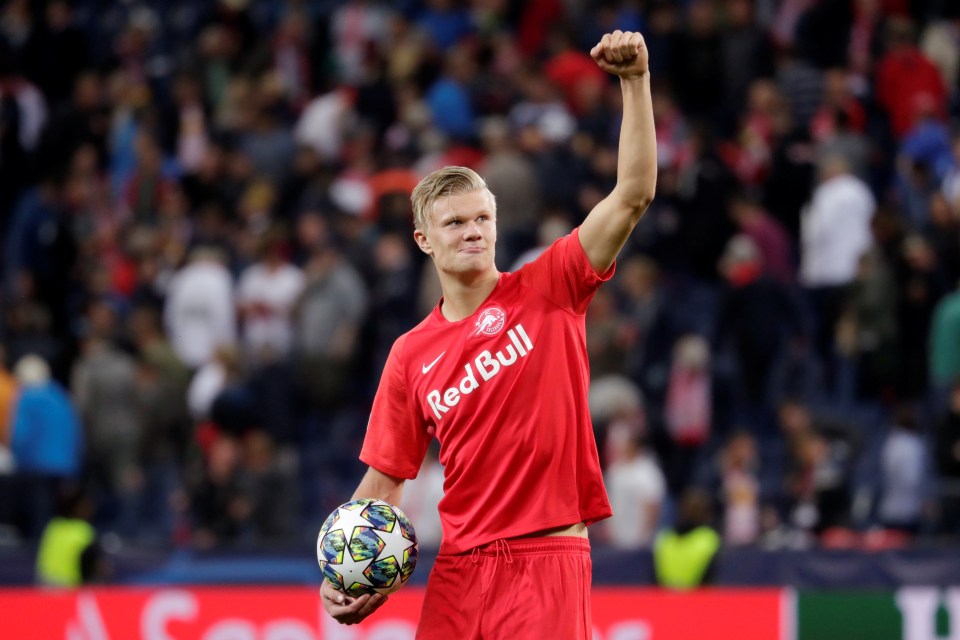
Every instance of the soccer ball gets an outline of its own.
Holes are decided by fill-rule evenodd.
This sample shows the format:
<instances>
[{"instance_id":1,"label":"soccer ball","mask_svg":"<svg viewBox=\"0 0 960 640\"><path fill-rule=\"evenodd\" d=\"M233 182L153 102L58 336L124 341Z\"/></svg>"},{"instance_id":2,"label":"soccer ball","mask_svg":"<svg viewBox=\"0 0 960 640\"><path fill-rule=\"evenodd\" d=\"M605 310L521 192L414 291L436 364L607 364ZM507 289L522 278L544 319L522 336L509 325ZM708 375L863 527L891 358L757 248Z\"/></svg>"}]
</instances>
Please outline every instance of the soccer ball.
<instances>
[{"instance_id":1,"label":"soccer ball","mask_svg":"<svg viewBox=\"0 0 960 640\"><path fill-rule=\"evenodd\" d=\"M317 557L323 575L338 589L354 597L375 592L386 595L399 589L409 578L415 568L418 555L418 545L414 528L402 510L384 501L366 498L345 503L332 512L321 527L317 542Z\"/></svg>"}]
</instances>

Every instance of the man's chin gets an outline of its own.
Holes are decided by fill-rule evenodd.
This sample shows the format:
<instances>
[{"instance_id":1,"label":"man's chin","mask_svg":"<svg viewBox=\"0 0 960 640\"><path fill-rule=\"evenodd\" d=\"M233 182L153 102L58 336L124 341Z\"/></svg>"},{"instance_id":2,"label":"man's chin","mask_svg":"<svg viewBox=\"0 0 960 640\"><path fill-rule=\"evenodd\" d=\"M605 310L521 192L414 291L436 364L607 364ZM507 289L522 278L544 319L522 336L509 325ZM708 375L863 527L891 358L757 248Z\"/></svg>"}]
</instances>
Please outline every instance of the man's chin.
<instances>
[{"instance_id":1,"label":"man's chin","mask_svg":"<svg viewBox=\"0 0 960 640\"><path fill-rule=\"evenodd\" d=\"M495 269L494 261L485 254L473 260L462 260L451 266L448 272L460 275L479 275L491 271Z\"/></svg>"}]
</instances>

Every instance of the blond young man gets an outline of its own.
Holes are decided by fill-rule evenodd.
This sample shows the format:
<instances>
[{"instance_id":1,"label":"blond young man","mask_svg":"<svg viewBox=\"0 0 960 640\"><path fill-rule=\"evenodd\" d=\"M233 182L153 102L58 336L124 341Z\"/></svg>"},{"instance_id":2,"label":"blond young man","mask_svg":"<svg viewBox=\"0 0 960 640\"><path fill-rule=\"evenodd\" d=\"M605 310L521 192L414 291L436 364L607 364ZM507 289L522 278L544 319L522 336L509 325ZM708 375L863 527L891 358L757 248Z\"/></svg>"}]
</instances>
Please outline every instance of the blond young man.
<instances>
[{"instance_id":1,"label":"blond young man","mask_svg":"<svg viewBox=\"0 0 960 640\"><path fill-rule=\"evenodd\" d=\"M497 271L494 260L497 226L495 198L479 175L463 167L446 167L425 177L412 193L416 244L434 260L444 296L425 321L396 340L384 369L360 457L370 467L353 495L399 503L404 480L415 477L431 439L437 437L445 471L444 496L439 506L444 538L428 582L417 639L587 640L592 636L590 605L591 561L586 526L611 515L587 407L589 377L583 317L596 289L613 275L615 258L654 196L657 164L647 51L640 33L607 33L590 53L600 68L619 77L624 101L617 184L576 229L546 250L539 258L510 274ZM351 598L325 581L320 593L326 611L343 625L359 623L385 602L380 594Z\"/></svg>"}]
</instances>

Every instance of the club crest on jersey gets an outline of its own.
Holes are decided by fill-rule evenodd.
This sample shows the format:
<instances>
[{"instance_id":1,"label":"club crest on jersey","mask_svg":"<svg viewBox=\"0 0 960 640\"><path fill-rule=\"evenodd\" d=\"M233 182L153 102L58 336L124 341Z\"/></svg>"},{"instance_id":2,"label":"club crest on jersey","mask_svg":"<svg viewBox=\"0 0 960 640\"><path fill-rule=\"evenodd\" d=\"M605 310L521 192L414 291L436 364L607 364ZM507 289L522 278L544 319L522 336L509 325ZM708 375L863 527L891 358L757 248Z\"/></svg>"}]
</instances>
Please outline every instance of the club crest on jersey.
<instances>
[{"instance_id":1,"label":"club crest on jersey","mask_svg":"<svg viewBox=\"0 0 960 640\"><path fill-rule=\"evenodd\" d=\"M478 318L475 324L475 330L472 335L475 336L493 336L500 332L504 326L506 318L506 314L500 309L496 307L491 307L484 310Z\"/></svg>"}]
</instances>

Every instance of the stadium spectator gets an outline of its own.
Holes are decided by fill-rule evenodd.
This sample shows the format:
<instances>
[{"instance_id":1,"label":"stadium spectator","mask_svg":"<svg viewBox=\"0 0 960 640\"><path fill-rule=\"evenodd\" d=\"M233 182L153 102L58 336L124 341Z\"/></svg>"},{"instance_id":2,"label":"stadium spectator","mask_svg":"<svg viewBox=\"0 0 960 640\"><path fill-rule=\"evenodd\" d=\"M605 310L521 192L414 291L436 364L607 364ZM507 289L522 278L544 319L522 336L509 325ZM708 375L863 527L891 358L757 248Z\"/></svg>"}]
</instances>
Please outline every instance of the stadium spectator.
<instances>
[{"instance_id":1,"label":"stadium spectator","mask_svg":"<svg viewBox=\"0 0 960 640\"><path fill-rule=\"evenodd\" d=\"M324 238L314 245L304 267L305 285L293 307L295 355L296 366L306 388L310 405L329 411L345 404L349 378L354 372L360 347L361 331L369 304L369 295L360 273L346 260L333 238Z\"/></svg>"},{"instance_id":2,"label":"stadium spectator","mask_svg":"<svg viewBox=\"0 0 960 640\"><path fill-rule=\"evenodd\" d=\"M232 275L225 267L223 252L209 247L197 247L191 251L189 262L174 274L169 284L164 309L164 323L174 349L180 359L191 368L195 369L209 362L219 346L235 344L237 332Z\"/></svg>"},{"instance_id":3,"label":"stadium spectator","mask_svg":"<svg viewBox=\"0 0 960 640\"><path fill-rule=\"evenodd\" d=\"M262 430L253 430L244 436L242 443L241 482L252 504L250 517L253 536L258 543L274 545L294 542L298 536L298 518L300 501L295 457L288 452L278 448L272 438Z\"/></svg>"},{"instance_id":4,"label":"stadium spectator","mask_svg":"<svg viewBox=\"0 0 960 640\"><path fill-rule=\"evenodd\" d=\"M436 283L436 290L419 284L427 277L417 271L417 261L405 239L394 233L383 233L373 247L374 269L370 285L370 303L366 330L371 336L372 365L376 371L380 370L385 362L391 345L406 329L415 325L419 302L424 302L432 308L440 297L439 282L434 272L433 279ZM418 301L418 286L420 286L424 297ZM429 261L424 261L424 268L429 267Z\"/></svg>"},{"instance_id":5,"label":"stadium spectator","mask_svg":"<svg viewBox=\"0 0 960 640\"><path fill-rule=\"evenodd\" d=\"M757 440L747 432L740 431L732 434L726 441L720 455L720 503L723 510L722 517L722 533L723 543L728 546L744 546L756 543L760 534L761 506L761 490L759 472L760 461L757 448Z\"/></svg>"},{"instance_id":6,"label":"stadium spectator","mask_svg":"<svg viewBox=\"0 0 960 640\"><path fill-rule=\"evenodd\" d=\"M896 139L902 138L913 125L917 100L930 101L932 115L938 119L945 118L947 93L938 70L916 45L915 26L909 18L895 16L887 19L884 37L886 52L877 62L875 83L876 99L886 112L892 132Z\"/></svg>"},{"instance_id":7,"label":"stadium spectator","mask_svg":"<svg viewBox=\"0 0 960 640\"><path fill-rule=\"evenodd\" d=\"M929 204L930 222L929 230L924 236L927 241L923 246L922 252L916 245L911 255L917 258L922 257L921 263L937 280L939 284L948 284L960 281L960 216L955 216L954 207L942 191L936 191L930 194ZM942 291L936 291L938 299Z\"/></svg>"},{"instance_id":8,"label":"stadium spectator","mask_svg":"<svg viewBox=\"0 0 960 640\"><path fill-rule=\"evenodd\" d=\"M136 136L134 144L134 163L132 172L121 186L124 194L125 204L136 221L153 222L160 208L160 204L173 187L173 180L165 173L163 152L153 134L140 129Z\"/></svg>"},{"instance_id":9,"label":"stadium spectator","mask_svg":"<svg viewBox=\"0 0 960 640\"><path fill-rule=\"evenodd\" d=\"M772 406L777 393L775 372L787 356L789 346L806 338L802 307L790 288L764 273L763 257L757 244L748 235L740 234L731 239L721 259L720 268L728 284L718 301L715 344L717 353L733 355L735 370L733 383L735 410L734 421L754 429L756 433L769 431L770 420L765 409Z\"/></svg>"},{"instance_id":10,"label":"stadium spectator","mask_svg":"<svg viewBox=\"0 0 960 640\"><path fill-rule=\"evenodd\" d=\"M541 207L542 199L533 162L519 150L508 122L504 118L493 117L483 122L480 129L480 135L486 154L483 163L479 169L493 193L502 194L498 199L498 208L505 224L498 231L502 248L498 256L498 264L505 267L515 263L523 249L529 247L536 242L538 224L541 220Z\"/></svg>"},{"instance_id":11,"label":"stadium spectator","mask_svg":"<svg viewBox=\"0 0 960 640\"><path fill-rule=\"evenodd\" d=\"M190 432L186 400L192 373L177 356L162 330L160 312L148 307L138 307L133 310L128 324L133 344L136 350L138 403L141 408L144 422L143 450L150 458L159 460L169 457L181 460Z\"/></svg>"},{"instance_id":12,"label":"stadium spectator","mask_svg":"<svg viewBox=\"0 0 960 640\"><path fill-rule=\"evenodd\" d=\"M182 485L184 468L193 444L194 425L187 408L187 395L191 377L190 369L177 357L162 330L160 313L156 309L140 307L133 310L128 324L133 344L136 349L136 394L143 429L137 459L143 473L143 484L138 512L139 538L168 543L174 539L174 512L172 504Z\"/></svg>"},{"instance_id":13,"label":"stadium spectator","mask_svg":"<svg viewBox=\"0 0 960 640\"><path fill-rule=\"evenodd\" d=\"M66 349L68 340L65 334L70 321L70 305L76 294L76 269L78 262L78 244L69 224L70 220L64 197L63 176L44 181L40 186L25 190L13 209L9 229L4 246L4 283L14 305L10 343L11 355L15 357L22 355L17 344L19 340L41 340L48 343L41 352L48 360L58 375L63 372L62 351Z\"/></svg>"},{"instance_id":14,"label":"stadium spectator","mask_svg":"<svg viewBox=\"0 0 960 640\"><path fill-rule=\"evenodd\" d=\"M810 289L842 286L851 282L855 275L859 258L870 244L870 223L875 211L875 199L863 182L851 174L849 165L843 157L833 157L824 160L820 167L820 183L814 191L803 220L803 249L800 275L802 284Z\"/></svg>"},{"instance_id":15,"label":"stadium spectator","mask_svg":"<svg viewBox=\"0 0 960 640\"><path fill-rule=\"evenodd\" d=\"M142 485L142 471L139 460L144 430L138 396L135 358L115 345L112 338L117 332L114 311L105 302L97 302L89 309L90 334L82 342L81 353L73 369L70 386L78 413L83 424L86 438L87 469L93 489L100 491L100 502L111 530L126 536L133 536L138 526L136 510Z\"/></svg>"},{"instance_id":16,"label":"stadium spectator","mask_svg":"<svg viewBox=\"0 0 960 640\"><path fill-rule=\"evenodd\" d=\"M290 263L285 235L278 229L266 230L258 239L257 260L241 272L234 295L237 303L241 332L241 343L246 356L251 362L268 363L287 358L293 343L294 329L292 315L293 306L304 288L304 274L299 267Z\"/></svg>"},{"instance_id":17,"label":"stadium spectator","mask_svg":"<svg viewBox=\"0 0 960 640\"><path fill-rule=\"evenodd\" d=\"M200 167L207 153L210 142L210 123L204 110L203 89L199 79L195 75L182 74L173 81L173 94L176 110L172 118L176 122L168 126L176 132L176 155L179 168L186 174L195 173Z\"/></svg>"},{"instance_id":18,"label":"stadium spectator","mask_svg":"<svg viewBox=\"0 0 960 640\"><path fill-rule=\"evenodd\" d=\"M58 491L56 516L47 523L40 538L36 561L36 580L38 584L49 587L71 588L103 582L109 575L110 567L98 533L91 523L94 513L94 503L87 491L78 485L66 485Z\"/></svg>"},{"instance_id":19,"label":"stadium spectator","mask_svg":"<svg viewBox=\"0 0 960 640\"><path fill-rule=\"evenodd\" d=\"M787 449L787 458L780 463L785 471L785 506L790 526L810 537L816 537L832 529L848 530L852 520L851 503L852 495L851 476L861 448L860 439L848 424L835 420L814 415L809 406L796 398L785 398L778 407L778 425Z\"/></svg>"},{"instance_id":20,"label":"stadium spectator","mask_svg":"<svg viewBox=\"0 0 960 640\"><path fill-rule=\"evenodd\" d=\"M663 410L663 416L671 447L668 463L668 479L671 489L676 494L688 485L695 472L700 453L710 437L714 422L714 388L709 345L704 337L694 334L689 334L679 338L674 344Z\"/></svg>"},{"instance_id":21,"label":"stadium spectator","mask_svg":"<svg viewBox=\"0 0 960 640\"><path fill-rule=\"evenodd\" d=\"M186 397L189 411L194 423L199 425L210 420L214 403L221 391L230 384L234 384L243 379L242 359L238 350L235 346L222 346L215 351L211 359L194 372L190 380Z\"/></svg>"},{"instance_id":22,"label":"stadium spectator","mask_svg":"<svg viewBox=\"0 0 960 640\"><path fill-rule=\"evenodd\" d=\"M836 342L839 359L845 361L847 367L851 365L850 360L857 360L851 371L856 371L856 379L845 381L845 389L840 391L848 396L855 394L859 397L878 397L894 395L893 387L898 366L897 341L899 329L898 324L894 275L884 253L875 244L860 257L857 275L847 291L836 329Z\"/></svg>"},{"instance_id":23,"label":"stadium spectator","mask_svg":"<svg viewBox=\"0 0 960 640\"><path fill-rule=\"evenodd\" d=\"M816 322L814 343L822 359L829 363L834 350L834 332L841 313L847 286L854 280L860 259L872 242L870 224L875 212L876 202L867 185L851 174L846 159L834 157L823 161L819 168L820 180L802 217L802 245L799 277L801 285L806 289L815 313Z\"/></svg>"},{"instance_id":24,"label":"stadium spectator","mask_svg":"<svg viewBox=\"0 0 960 640\"><path fill-rule=\"evenodd\" d=\"M815 146L816 162L821 163L830 157L837 156L845 158L853 175L866 182L872 180L872 174L875 169L872 158L875 147L866 134L866 117L863 107L857 99L851 95L846 87L850 82L844 70L831 70L826 73L827 98L811 124L811 137ZM841 94L833 99L828 98L834 94Z\"/></svg>"},{"instance_id":25,"label":"stadium spectator","mask_svg":"<svg viewBox=\"0 0 960 640\"><path fill-rule=\"evenodd\" d=\"M356 86L361 80L365 59L369 54L370 48L375 48L388 41L389 29L394 13L392 8L374 0L360 0L362 1L341 4L333 11L329 24L336 73L339 80L348 87Z\"/></svg>"},{"instance_id":26,"label":"stadium spectator","mask_svg":"<svg viewBox=\"0 0 960 640\"><path fill-rule=\"evenodd\" d=\"M468 39L474 33L475 29L471 12L449 0L426 0L425 5L416 20L416 26L423 31L439 52L446 54L458 43Z\"/></svg>"},{"instance_id":27,"label":"stadium spectator","mask_svg":"<svg viewBox=\"0 0 960 640\"><path fill-rule=\"evenodd\" d=\"M950 287L948 283L958 280L949 278L945 272L949 251L936 249L937 240L932 243L918 234L911 233L900 240L897 252L896 288L900 293L897 310L898 338L898 367L900 374L897 381L898 395L905 399L920 399L930 387L930 342L933 326L932 319L936 306ZM941 239L945 243L949 243L949 234Z\"/></svg>"},{"instance_id":28,"label":"stadium spectator","mask_svg":"<svg viewBox=\"0 0 960 640\"><path fill-rule=\"evenodd\" d=\"M866 131L867 117L865 108L853 91L853 80L845 67L834 67L824 72L824 93L822 102L810 125L810 133L814 140L821 143L840 133L842 128L852 134L862 134ZM866 179L864 171L867 158L858 153L855 158L850 159L855 174Z\"/></svg>"},{"instance_id":29,"label":"stadium spectator","mask_svg":"<svg viewBox=\"0 0 960 640\"><path fill-rule=\"evenodd\" d=\"M29 157L39 141L48 117L47 103L39 89L19 71L14 57L19 53L29 58L33 56L21 51L0 50L0 120L2 127L0 134L0 169L0 210L10 211L17 198L21 186L31 180ZM30 14L29 8L23 9L27 2L10 2L4 9L5 16L16 15L20 17ZM9 27L13 26L12 21L3 23ZM6 46L10 47L10 41L5 39ZM19 12L13 7L22 7Z\"/></svg>"},{"instance_id":30,"label":"stadium spectator","mask_svg":"<svg viewBox=\"0 0 960 640\"><path fill-rule=\"evenodd\" d=\"M729 197L736 185L736 178L723 160L710 130L700 125L692 131L689 142L689 159L677 176L677 220L667 225L676 225L679 244L677 251L682 252L684 262L680 270L684 267L696 278L715 282L717 278L717 265L726 243L736 230L732 221L718 209Z\"/></svg>"},{"instance_id":31,"label":"stadium spectator","mask_svg":"<svg viewBox=\"0 0 960 640\"><path fill-rule=\"evenodd\" d=\"M810 198L815 179L815 167L820 165L816 155L816 147L805 127L799 125L788 108L777 109L773 117L774 139L769 175L763 186L762 202L765 208L788 232L794 243L794 254L798 256L801 238L801 217L803 209Z\"/></svg>"},{"instance_id":32,"label":"stadium spectator","mask_svg":"<svg viewBox=\"0 0 960 640\"><path fill-rule=\"evenodd\" d=\"M792 442L796 464L789 478L792 502L791 515L792 523L801 530L818 535L828 533L835 529L848 529L850 524L850 489L843 459L836 458L826 438L821 434L814 431L803 431Z\"/></svg>"},{"instance_id":33,"label":"stadium spectator","mask_svg":"<svg viewBox=\"0 0 960 640\"><path fill-rule=\"evenodd\" d=\"M190 512L193 528L193 543L200 548L228 545L251 541L253 534L252 518L255 504L252 488L244 480L241 464L241 445L235 435L216 435L212 441L201 469L197 470L198 476L190 484Z\"/></svg>"},{"instance_id":34,"label":"stadium spectator","mask_svg":"<svg viewBox=\"0 0 960 640\"><path fill-rule=\"evenodd\" d=\"M607 81L606 77L596 66L587 54L579 49L572 33L565 29L556 27L550 30L547 46L549 54L543 65L543 70L547 78L561 90L567 105L575 116L581 116L587 111L589 97L603 92Z\"/></svg>"},{"instance_id":35,"label":"stadium spectator","mask_svg":"<svg viewBox=\"0 0 960 640\"><path fill-rule=\"evenodd\" d=\"M916 414L912 406L902 405L897 411L895 418L883 443L881 454L882 493L878 507L879 520L886 528L912 536L920 532L928 502L927 487L930 469L926 444L920 432Z\"/></svg>"},{"instance_id":36,"label":"stadium spectator","mask_svg":"<svg viewBox=\"0 0 960 640\"><path fill-rule=\"evenodd\" d=\"M824 80L822 71L813 65L797 48L789 46L780 47L776 60L774 79L787 105L791 120L798 129L807 130L823 98Z\"/></svg>"},{"instance_id":37,"label":"stadium spectator","mask_svg":"<svg viewBox=\"0 0 960 640\"><path fill-rule=\"evenodd\" d=\"M314 97L304 108L294 128L294 138L297 144L309 146L324 160L330 162L339 160L342 151L344 132L349 130L350 121L353 114L351 108L354 98L350 91L339 87Z\"/></svg>"},{"instance_id":38,"label":"stadium spectator","mask_svg":"<svg viewBox=\"0 0 960 640\"><path fill-rule=\"evenodd\" d=\"M616 282L622 296L622 301L627 343L624 373L632 379L637 381L644 389L649 390L650 386L644 378L643 370L651 365L652 358L648 358L650 351L655 349L658 336L658 330L664 323L666 301L660 266L648 256L639 253L624 260L619 270Z\"/></svg>"},{"instance_id":39,"label":"stadium spectator","mask_svg":"<svg viewBox=\"0 0 960 640\"><path fill-rule=\"evenodd\" d=\"M26 516L21 525L23 533L30 537L37 536L54 512L56 491L64 481L79 478L83 468L84 434L76 409L63 386L51 377L50 367L40 356L29 354L19 359L14 366L14 374L21 389L12 412L11 448L18 473L23 480L23 490L14 497L25 505Z\"/></svg>"},{"instance_id":40,"label":"stadium spectator","mask_svg":"<svg viewBox=\"0 0 960 640\"><path fill-rule=\"evenodd\" d=\"M768 176L770 171L776 134L775 124L778 113L786 108L783 97L774 83L766 79L759 79L750 84L747 96L747 104L737 121L734 141L722 144L721 151L724 158L741 183L754 187L764 181Z\"/></svg>"},{"instance_id":41,"label":"stadium spectator","mask_svg":"<svg viewBox=\"0 0 960 640\"><path fill-rule=\"evenodd\" d=\"M249 162L254 173L276 185L282 184L289 175L290 167L289 159L295 151L295 142L292 133L281 117L285 107L282 94L283 88L275 74L266 73L262 76L253 78L252 94L250 98L248 120L238 132L238 148Z\"/></svg>"},{"instance_id":42,"label":"stadium spectator","mask_svg":"<svg viewBox=\"0 0 960 640\"><path fill-rule=\"evenodd\" d=\"M960 376L960 329L960 288L942 297L937 304L931 319L929 348L930 378L935 396L938 402L945 394L946 389Z\"/></svg>"},{"instance_id":43,"label":"stadium spectator","mask_svg":"<svg viewBox=\"0 0 960 640\"><path fill-rule=\"evenodd\" d=\"M18 384L11 372L6 360L7 354L5 346L0 341L0 443L4 448L8 448L11 441L12 431L12 420L13 408L16 401L18 390Z\"/></svg>"},{"instance_id":44,"label":"stadium spectator","mask_svg":"<svg viewBox=\"0 0 960 640\"><path fill-rule=\"evenodd\" d=\"M683 491L679 500L675 524L661 531L654 542L654 562L657 584L662 587L679 590L687 590L711 584L715 579L718 553L722 545L721 537L713 526L713 509L709 495L702 489L691 487Z\"/></svg>"},{"instance_id":45,"label":"stadium spectator","mask_svg":"<svg viewBox=\"0 0 960 640\"><path fill-rule=\"evenodd\" d=\"M745 105L748 88L756 78L768 78L773 75L775 58L772 39L769 33L756 18L755 3L750 0L733 0L727 6L727 24L724 25L720 35L723 66L725 115L730 116L740 113Z\"/></svg>"},{"instance_id":46,"label":"stadium spectator","mask_svg":"<svg viewBox=\"0 0 960 640\"><path fill-rule=\"evenodd\" d=\"M948 104L952 111L955 106L957 87L960 76L960 46L957 42L955 35L960 27L960 12L955 5L947 5L942 8L939 16L932 17L926 25L920 29L919 45L922 52L938 69L942 83L947 92Z\"/></svg>"},{"instance_id":47,"label":"stadium spectator","mask_svg":"<svg viewBox=\"0 0 960 640\"><path fill-rule=\"evenodd\" d=\"M938 532L949 537L955 536L960 530L960 381L955 381L952 385L945 409L937 416L935 425L933 447L937 477L937 492L939 499L939 513Z\"/></svg>"},{"instance_id":48,"label":"stadium spectator","mask_svg":"<svg viewBox=\"0 0 960 640\"><path fill-rule=\"evenodd\" d=\"M231 348L226 348L217 352L217 356L214 361L198 371L194 378L198 382L205 379L210 386L205 389L211 394L206 419L199 426L198 435L211 437L224 433L238 438L252 429L261 428L263 416L262 409L262 397L258 395L252 383L251 368L246 366L239 351ZM198 385L197 390L204 389Z\"/></svg>"},{"instance_id":49,"label":"stadium spectator","mask_svg":"<svg viewBox=\"0 0 960 640\"><path fill-rule=\"evenodd\" d=\"M587 316L586 343L591 372L598 377L615 374L623 370L625 353L628 340L628 330L617 308L613 288L599 290L592 300Z\"/></svg>"},{"instance_id":50,"label":"stadium spectator","mask_svg":"<svg viewBox=\"0 0 960 640\"><path fill-rule=\"evenodd\" d=\"M860 83L872 76L877 61L884 51L884 28L887 17L891 12L891 7L869 0L856 0L853 9L853 19L849 29L848 67Z\"/></svg>"},{"instance_id":51,"label":"stadium spectator","mask_svg":"<svg viewBox=\"0 0 960 640\"><path fill-rule=\"evenodd\" d=\"M608 456L604 475L614 515L604 523L604 537L613 548L633 550L650 547L659 525L662 509L667 496L665 478L653 451L647 444L645 435L615 431L616 436L608 437Z\"/></svg>"},{"instance_id":52,"label":"stadium spectator","mask_svg":"<svg viewBox=\"0 0 960 640\"><path fill-rule=\"evenodd\" d=\"M460 142L470 142L476 134L476 114L470 94L470 88L475 83L476 65L474 52L464 44L456 44L443 57L443 71L438 79L430 86L424 97L432 116L432 121L439 131L450 139Z\"/></svg>"},{"instance_id":53,"label":"stadium spectator","mask_svg":"<svg viewBox=\"0 0 960 640\"><path fill-rule=\"evenodd\" d=\"M938 191L953 161L950 132L942 121L934 116L934 105L926 95L917 98L914 120L900 141L897 151L897 192L907 220L914 229L925 231L930 228L930 216L929 205L932 194Z\"/></svg>"},{"instance_id":54,"label":"stadium spectator","mask_svg":"<svg viewBox=\"0 0 960 640\"><path fill-rule=\"evenodd\" d=\"M796 282L796 264L789 235L782 225L765 211L755 194L744 191L733 195L729 202L729 211L731 216L741 233L752 240L758 249L762 261L763 271L775 280L788 287Z\"/></svg>"},{"instance_id":55,"label":"stadium spectator","mask_svg":"<svg viewBox=\"0 0 960 640\"><path fill-rule=\"evenodd\" d=\"M44 94L49 105L56 107L69 97L77 78L90 67L91 58L87 35L76 19L72 4L67 0L53 0L46 4L44 15L44 27L39 30L39 42L35 52L31 52L27 68L32 69L34 79Z\"/></svg>"},{"instance_id":56,"label":"stadium spectator","mask_svg":"<svg viewBox=\"0 0 960 640\"><path fill-rule=\"evenodd\" d=\"M680 30L678 46L672 53L670 61L669 77L674 83L674 92L683 111L693 118L719 122L726 83L722 42L715 14L709 2L705 0L694 0L681 9L687 19L680 22L685 26Z\"/></svg>"}]
</instances>

